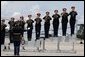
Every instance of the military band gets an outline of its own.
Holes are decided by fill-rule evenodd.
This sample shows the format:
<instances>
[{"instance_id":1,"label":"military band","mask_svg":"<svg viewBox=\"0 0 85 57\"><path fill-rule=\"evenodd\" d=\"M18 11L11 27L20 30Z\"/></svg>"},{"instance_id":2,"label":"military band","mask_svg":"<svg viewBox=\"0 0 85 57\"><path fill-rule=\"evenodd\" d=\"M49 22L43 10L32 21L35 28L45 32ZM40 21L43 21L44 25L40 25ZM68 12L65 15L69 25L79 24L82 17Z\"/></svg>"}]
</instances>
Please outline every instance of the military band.
<instances>
[{"instance_id":1,"label":"military band","mask_svg":"<svg viewBox=\"0 0 85 57\"><path fill-rule=\"evenodd\" d=\"M34 22L32 18L31 19L32 15L28 15L28 21L27 19L25 23L25 21L23 16L21 16L19 20L15 21L14 22L15 18L13 16L10 21L8 23L10 27L10 32L9 30L10 34L10 43L14 43L14 53L15 55L19 55L20 47L20 43L22 39L22 36L24 39L24 37L23 34L24 36L25 24L27 24L27 28L26 26L27 30L27 37L28 41L31 41L32 37L32 32L34 28L33 27L33 23L36 22L35 24L35 28L36 40L39 39L40 39L41 27L41 23L43 18L44 22L45 20L44 25L45 38L49 38L49 32L50 26L50 22L52 19L53 17L53 24L52 22L53 27L54 37L58 37L58 33L59 27L60 22L59 21L60 17L62 17L61 24L62 22L62 36L66 36L67 29L68 19L69 14L70 16L70 21L71 35L73 35L75 30L76 17L77 13L75 10L75 7L73 6L71 7L72 11L69 13L67 13L67 9L65 8L62 9L63 13L62 11L61 16L58 14L58 10L54 10L54 14L53 14L51 19L50 14L51 13L47 11L45 16L42 18L41 19L41 13L37 13L37 15L35 19L34 18ZM5 38L5 31L6 33L5 28L8 26L5 24L5 20L1 20L1 45L4 44Z\"/></svg>"}]
</instances>

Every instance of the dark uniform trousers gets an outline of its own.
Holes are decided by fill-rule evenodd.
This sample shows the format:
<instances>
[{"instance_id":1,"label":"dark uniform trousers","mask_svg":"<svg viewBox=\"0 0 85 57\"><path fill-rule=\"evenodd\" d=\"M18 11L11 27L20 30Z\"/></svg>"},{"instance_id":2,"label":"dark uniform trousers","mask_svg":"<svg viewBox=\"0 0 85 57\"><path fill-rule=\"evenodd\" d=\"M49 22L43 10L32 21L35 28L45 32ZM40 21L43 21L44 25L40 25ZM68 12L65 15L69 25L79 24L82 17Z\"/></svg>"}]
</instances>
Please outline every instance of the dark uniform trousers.
<instances>
[{"instance_id":1,"label":"dark uniform trousers","mask_svg":"<svg viewBox=\"0 0 85 57\"><path fill-rule=\"evenodd\" d=\"M54 36L56 36L57 38L58 34L59 22L55 22L54 20L53 24L54 34Z\"/></svg>"},{"instance_id":2,"label":"dark uniform trousers","mask_svg":"<svg viewBox=\"0 0 85 57\"><path fill-rule=\"evenodd\" d=\"M67 22L62 22L62 33L63 31L62 35L65 36L66 36L67 26Z\"/></svg>"},{"instance_id":3,"label":"dark uniform trousers","mask_svg":"<svg viewBox=\"0 0 85 57\"><path fill-rule=\"evenodd\" d=\"M20 47L20 41L14 41L14 55L19 55Z\"/></svg>"},{"instance_id":4,"label":"dark uniform trousers","mask_svg":"<svg viewBox=\"0 0 85 57\"><path fill-rule=\"evenodd\" d=\"M22 31L21 34L23 38L24 32L24 27L22 27Z\"/></svg>"},{"instance_id":5,"label":"dark uniform trousers","mask_svg":"<svg viewBox=\"0 0 85 57\"><path fill-rule=\"evenodd\" d=\"M40 37L41 25L42 24L36 24L35 27L36 35L36 39L39 39Z\"/></svg>"},{"instance_id":6,"label":"dark uniform trousers","mask_svg":"<svg viewBox=\"0 0 85 57\"><path fill-rule=\"evenodd\" d=\"M31 27L28 31L27 29L27 35L28 41L31 41L32 35L32 29Z\"/></svg>"},{"instance_id":7,"label":"dark uniform trousers","mask_svg":"<svg viewBox=\"0 0 85 57\"><path fill-rule=\"evenodd\" d=\"M76 20L71 20L70 18L70 22L71 32L71 37L74 33L75 27Z\"/></svg>"},{"instance_id":8,"label":"dark uniform trousers","mask_svg":"<svg viewBox=\"0 0 85 57\"><path fill-rule=\"evenodd\" d=\"M44 26L45 34L45 38L48 38L49 37L49 33L50 23L45 23Z\"/></svg>"}]
</instances>

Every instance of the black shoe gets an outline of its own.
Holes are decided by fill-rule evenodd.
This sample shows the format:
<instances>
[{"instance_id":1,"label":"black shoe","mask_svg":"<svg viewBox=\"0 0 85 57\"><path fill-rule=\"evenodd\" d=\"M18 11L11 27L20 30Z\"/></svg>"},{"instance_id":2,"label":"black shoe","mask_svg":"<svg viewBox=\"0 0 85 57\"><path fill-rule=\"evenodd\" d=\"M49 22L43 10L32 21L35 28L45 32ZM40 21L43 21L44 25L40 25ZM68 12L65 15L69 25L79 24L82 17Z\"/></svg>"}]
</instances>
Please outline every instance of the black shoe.
<instances>
[{"instance_id":1,"label":"black shoe","mask_svg":"<svg viewBox=\"0 0 85 57\"><path fill-rule=\"evenodd\" d=\"M56 35L52 36L55 37L55 36Z\"/></svg>"},{"instance_id":2,"label":"black shoe","mask_svg":"<svg viewBox=\"0 0 85 57\"><path fill-rule=\"evenodd\" d=\"M4 52L6 49L6 45L3 50Z\"/></svg>"},{"instance_id":3,"label":"black shoe","mask_svg":"<svg viewBox=\"0 0 85 57\"><path fill-rule=\"evenodd\" d=\"M40 50L41 49L37 48L37 51L40 52Z\"/></svg>"},{"instance_id":4,"label":"black shoe","mask_svg":"<svg viewBox=\"0 0 85 57\"><path fill-rule=\"evenodd\" d=\"M83 42L80 42L80 44L83 44Z\"/></svg>"},{"instance_id":5,"label":"black shoe","mask_svg":"<svg viewBox=\"0 0 85 57\"><path fill-rule=\"evenodd\" d=\"M34 40L37 41L37 39Z\"/></svg>"},{"instance_id":6,"label":"black shoe","mask_svg":"<svg viewBox=\"0 0 85 57\"><path fill-rule=\"evenodd\" d=\"M54 37L59 37L57 35Z\"/></svg>"},{"instance_id":7,"label":"black shoe","mask_svg":"<svg viewBox=\"0 0 85 57\"><path fill-rule=\"evenodd\" d=\"M18 53L17 56L20 56Z\"/></svg>"},{"instance_id":8,"label":"black shoe","mask_svg":"<svg viewBox=\"0 0 85 57\"><path fill-rule=\"evenodd\" d=\"M39 38L36 38L35 41L39 40Z\"/></svg>"},{"instance_id":9,"label":"black shoe","mask_svg":"<svg viewBox=\"0 0 85 57\"><path fill-rule=\"evenodd\" d=\"M16 56L21 56L19 54Z\"/></svg>"},{"instance_id":10,"label":"black shoe","mask_svg":"<svg viewBox=\"0 0 85 57\"><path fill-rule=\"evenodd\" d=\"M10 49L10 47L8 46L9 51Z\"/></svg>"},{"instance_id":11,"label":"black shoe","mask_svg":"<svg viewBox=\"0 0 85 57\"><path fill-rule=\"evenodd\" d=\"M50 37L46 37L44 38L48 38Z\"/></svg>"},{"instance_id":12,"label":"black shoe","mask_svg":"<svg viewBox=\"0 0 85 57\"><path fill-rule=\"evenodd\" d=\"M23 46L23 50L27 50L24 48Z\"/></svg>"},{"instance_id":13,"label":"black shoe","mask_svg":"<svg viewBox=\"0 0 85 57\"><path fill-rule=\"evenodd\" d=\"M19 55L13 55L16 56L21 56Z\"/></svg>"}]
</instances>

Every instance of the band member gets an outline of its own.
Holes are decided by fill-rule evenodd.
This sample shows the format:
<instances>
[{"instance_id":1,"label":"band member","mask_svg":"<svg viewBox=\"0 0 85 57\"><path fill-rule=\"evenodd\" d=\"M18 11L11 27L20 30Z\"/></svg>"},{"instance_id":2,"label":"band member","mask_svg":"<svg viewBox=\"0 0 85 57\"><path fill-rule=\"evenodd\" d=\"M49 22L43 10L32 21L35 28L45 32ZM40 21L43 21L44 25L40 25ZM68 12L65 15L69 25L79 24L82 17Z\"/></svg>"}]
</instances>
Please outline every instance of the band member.
<instances>
[{"instance_id":1,"label":"band member","mask_svg":"<svg viewBox=\"0 0 85 57\"><path fill-rule=\"evenodd\" d=\"M68 13L65 11L68 9L64 8L63 7L63 12L61 13L62 17L62 35L65 36L66 36L67 27L68 19Z\"/></svg>"},{"instance_id":2,"label":"band member","mask_svg":"<svg viewBox=\"0 0 85 57\"><path fill-rule=\"evenodd\" d=\"M10 21L8 23L10 27L10 34L9 32L10 36L9 34L10 38L10 43L13 43L13 37L12 30L14 26L14 18L12 17Z\"/></svg>"},{"instance_id":3,"label":"band member","mask_svg":"<svg viewBox=\"0 0 85 57\"><path fill-rule=\"evenodd\" d=\"M21 33L23 38L24 31L24 28L25 24L24 17L22 15L20 18L20 26L22 27L23 31Z\"/></svg>"},{"instance_id":4,"label":"band member","mask_svg":"<svg viewBox=\"0 0 85 57\"><path fill-rule=\"evenodd\" d=\"M5 20L1 20L1 44L4 44L5 38L5 28L8 26L5 24Z\"/></svg>"},{"instance_id":5,"label":"band member","mask_svg":"<svg viewBox=\"0 0 85 57\"><path fill-rule=\"evenodd\" d=\"M46 11L46 16L42 18L45 20L44 26L45 34L45 38L48 38L49 36L50 22L51 18L49 15L51 13L47 12Z\"/></svg>"},{"instance_id":6,"label":"band member","mask_svg":"<svg viewBox=\"0 0 85 57\"><path fill-rule=\"evenodd\" d=\"M14 48L14 54L15 56L19 56L20 48L20 43L22 39L22 34L21 33L23 30L21 26L19 25L19 21L16 21L12 32L13 32L13 36Z\"/></svg>"},{"instance_id":7,"label":"band member","mask_svg":"<svg viewBox=\"0 0 85 57\"><path fill-rule=\"evenodd\" d=\"M5 20L1 20L1 45L4 45L5 39L5 31L6 33L5 28L8 26L5 24ZM5 45L4 48L5 49L6 49Z\"/></svg>"},{"instance_id":8,"label":"band member","mask_svg":"<svg viewBox=\"0 0 85 57\"><path fill-rule=\"evenodd\" d=\"M54 13L56 13L52 16L53 18L53 25L54 33L54 37L58 37L58 34L59 22L60 15L58 14L58 10L55 10Z\"/></svg>"},{"instance_id":9,"label":"band member","mask_svg":"<svg viewBox=\"0 0 85 57\"><path fill-rule=\"evenodd\" d=\"M23 36L24 34L24 29L25 23L24 18L25 17L21 16L19 22L18 20L19 24L19 25L22 29L21 33L22 37L21 46L22 44L22 49L25 50L25 46L24 48L25 42L24 44L25 41Z\"/></svg>"},{"instance_id":10,"label":"band member","mask_svg":"<svg viewBox=\"0 0 85 57\"><path fill-rule=\"evenodd\" d=\"M31 42L32 36L33 25L34 21L31 19L32 15L28 15L29 20L26 21L27 25L27 36L29 42L30 40Z\"/></svg>"},{"instance_id":11,"label":"band member","mask_svg":"<svg viewBox=\"0 0 85 57\"><path fill-rule=\"evenodd\" d=\"M36 22L35 27L36 36L36 40L39 39L40 36L41 26L42 19L40 18L41 14L39 13L37 13L37 17L35 19Z\"/></svg>"},{"instance_id":12,"label":"band member","mask_svg":"<svg viewBox=\"0 0 85 57\"><path fill-rule=\"evenodd\" d=\"M75 7L73 6L71 7L72 11L69 13L70 17L70 21L71 33L71 37L74 33L75 28L76 18L77 12L75 11Z\"/></svg>"}]
</instances>

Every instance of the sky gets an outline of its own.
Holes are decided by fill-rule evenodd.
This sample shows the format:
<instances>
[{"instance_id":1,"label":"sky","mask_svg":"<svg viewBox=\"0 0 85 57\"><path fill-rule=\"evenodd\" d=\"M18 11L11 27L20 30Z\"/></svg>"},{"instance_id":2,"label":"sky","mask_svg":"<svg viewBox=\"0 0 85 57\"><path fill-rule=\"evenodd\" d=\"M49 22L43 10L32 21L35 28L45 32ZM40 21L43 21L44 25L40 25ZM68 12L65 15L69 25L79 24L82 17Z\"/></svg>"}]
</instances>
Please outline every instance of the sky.
<instances>
[{"instance_id":1,"label":"sky","mask_svg":"<svg viewBox=\"0 0 85 57\"><path fill-rule=\"evenodd\" d=\"M27 15L32 14L32 18L33 20L36 16L36 13L41 13L41 18L45 16L45 12L48 11L50 12L50 16L52 16L54 14L54 10L57 9L58 9L60 15L61 11L62 13L62 8L67 8L67 10L68 14L71 10L71 6L75 6L76 8L76 10L78 13L77 17L78 23L84 23L84 1L1 1L1 18L4 19L10 19L12 17L16 17L14 18L19 19L19 17L23 15L25 18L26 19L27 19Z\"/></svg>"}]
</instances>

